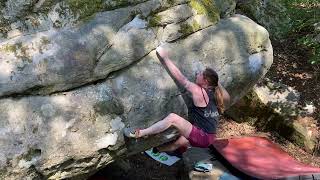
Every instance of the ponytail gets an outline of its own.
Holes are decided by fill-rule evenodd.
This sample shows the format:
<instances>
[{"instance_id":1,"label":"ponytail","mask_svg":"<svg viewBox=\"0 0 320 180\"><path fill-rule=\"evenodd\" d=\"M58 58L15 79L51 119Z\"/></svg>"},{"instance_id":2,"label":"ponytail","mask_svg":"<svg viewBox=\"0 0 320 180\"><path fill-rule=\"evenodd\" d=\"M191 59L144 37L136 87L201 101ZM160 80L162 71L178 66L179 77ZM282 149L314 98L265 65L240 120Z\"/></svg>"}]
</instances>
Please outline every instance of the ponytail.
<instances>
[{"instance_id":1,"label":"ponytail","mask_svg":"<svg viewBox=\"0 0 320 180\"><path fill-rule=\"evenodd\" d=\"M219 79L218 75L214 70L210 68L206 68L204 72L203 71L204 78L208 81L209 85L214 91L214 95L217 107L219 114L223 114L223 113L225 109L223 94L223 90L221 86L219 84Z\"/></svg>"},{"instance_id":2,"label":"ponytail","mask_svg":"<svg viewBox=\"0 0 320 180\"><path fill-rule=\"evenodd\" d=\"M222 90L220 86L216 86L215 89L214 96L215 94L214 98L215 97L217 107L219 114L223 114L223 113L225 109L223 97Z\"/></svg>"}]
</instances>

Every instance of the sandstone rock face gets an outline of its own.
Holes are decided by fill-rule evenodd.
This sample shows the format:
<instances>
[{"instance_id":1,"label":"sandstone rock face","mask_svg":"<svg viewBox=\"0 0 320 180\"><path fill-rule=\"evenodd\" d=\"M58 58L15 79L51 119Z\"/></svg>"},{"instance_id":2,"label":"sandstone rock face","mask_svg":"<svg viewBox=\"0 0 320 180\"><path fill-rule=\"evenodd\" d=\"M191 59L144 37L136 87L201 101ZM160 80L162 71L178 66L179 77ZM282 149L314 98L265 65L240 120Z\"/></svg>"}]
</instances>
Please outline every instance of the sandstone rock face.
<instances>
[{"instance_id":1,"label":"sandstone rock face","mask_svg":"<svg viewBox=\"0 0 320 180\"><path fill-rule=\"evenodd\" d=\"M21 1L10 0L0 3L1 12L0 17L1 28L0 61L0 179L48 179L83 178L103 167L115 159L136 153L176 138L176 131L170 131L149 138L136 141L125 140L122 134L123 127L128 126L144 128L163 118L171 112L187 117L187 109L177 86L156 57L155 48L162 42L167 42L166 46L171 49L171 58L189 79L194 79L194 73L208 66L214 68L220 76L221 82L231 94L232 102L236 102L266 73L272 62L272 48L267 31L246 17L232 14L235 5L234 1L217 2L192 0L166 1L153 0L145 1L93 1L93 6L86 6L87 1L75 1L71 0L61 1L46 0L40 1Z\"/></svg>"}]
</instances>

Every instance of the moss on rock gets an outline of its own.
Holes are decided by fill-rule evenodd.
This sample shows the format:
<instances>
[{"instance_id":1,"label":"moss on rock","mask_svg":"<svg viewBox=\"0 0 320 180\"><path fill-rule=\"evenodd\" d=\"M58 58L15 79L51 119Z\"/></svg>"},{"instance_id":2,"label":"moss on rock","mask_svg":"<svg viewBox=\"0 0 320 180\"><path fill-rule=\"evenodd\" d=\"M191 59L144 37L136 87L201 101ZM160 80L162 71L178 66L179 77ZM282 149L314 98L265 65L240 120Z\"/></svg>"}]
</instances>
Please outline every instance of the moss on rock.
<instances>
[{"instance_id":1,"label":"moss on rock","mask_svg":"<svg viewBox=\"0 0 320 180\"><path fill-rule=\"evenodd\" d=\"M151 18L148 20L148 26L151 27L155 27L160 25L161 21L161 16L156 14L149 17Z\"/></svg>"},{"instance_id":2,"label":"moss on rock","mask_svg":"<svg viewBox=\"0 0 320 180\"><path fill-rule=\"evenodd\" d=\"M8 44L0 48L0 52L1 51L9 53L13 53L16 57L21 59L23 61L32 62L32 58L29 56L27 52L28 48L29 47L23 46L22 42L19 42L15 44Z\"/></svg>"},{"instance_id":3,"label":"moss on rock","mask_svg":"<svg viewBox=\"0 0 320 180\"><path fill-rule=\"evenodd\" d=\"M97 12L100 12L104 10L110 10L122 7L126 7L130 5L137 3L141 1L133 2L132 2L128 0L113 0L108 3L105 2L107 1L101 0L67 0L66 2L69 6L71 10L74 14L79 14L79 18L80 20L85 19L88 17L89 17Z\"/></svg>"},{"instance_id":4,"label":"moss on rock","mask_svg":"<svg viewBox=\"0 0 320 180\"><path fill-rule=\"evenodd\" d=\"M43 36L42 38L41 36L41 44L45 45L44 46L49 44L50 42L50 41L47 37Z\"/></svg>"},{"instance_id":5,"label":"moss on rock","mask_svg":"<svg viewBox=\"0 0 320 180\"><path fill-rule=\"evenodd\" d=\"M0 179L5 179L6 173L7 175L7 170L5 169L0 169Z\"/></svg>"},{"instance_id":6,"label":"moss on rock","mask_svg":"<svg viewBox=\"0 0 320 180\"><path fill-rule=\"evenodd\" d=\"M1 49L1 50L6 52L13 53L19 58L23 58L26 57L27 59L27 48L23 46L21 42L19 42L19 43L7 45L2 48Z\"/></svg>"},{"instance_id":7,"label":"moss on rock","mask_svg":"<svg viewBox=\"0 0 320 180\"><path fill-rule=\"evenodd\" d=\"M113 114L120 115L124 113L124 108L122 104L117 99L113 98L112 100L108 101L104 101L98 102L98 103L94 105L94 108L97 113L102 115Z\"/></svg>"},{"instance_id":8,"label":"moss on rock","mask_svg":"<svg viewBox=\"0 0 320 180\"><path fill-rule=\"evenodd\" d=\"M236 1L234 0L214 0L216 5L220 12L220 17L225 18L230 16L234 14L235 12L236 5Z\"/></svg>"},{"instance_id":9,"label":"moss on rock","mask_svg":"<svg viewBox=\"0 0 320 180\"><path fill-rule=\"evenodd\" d=\"M17 49L18 48L14 45L6 45L2 48L1 49L1 50L7 52L16 53Z\"/></svg>"},{"instance_id":10,"label":"moss on rock","mask_svg":"<svg viewBox=\"0 0 320 180\"><path fill-rule=\"evenodd\" d=\"M183 34L183 36L186 36L201 29L201 27L199 23L195 21L191 21L193 22L191 24L187 23L184 23L180 25L180 30L178 32Z\"/></svg>"},{"instance_id":11,"label":"moss on rock","mask_svg":"<svg viewBox=\"0 0 320 180\"><path fill-rule=\"evenodd\" d=\"M175 0L167 0L167 3L171 5L174 5L175 4Z\"/></svg>"},{"instance_id":12,"label":"moss on rock","mask_svg":"<svg viewBox=\"0 0 320 180\"><path fill-rule=\"evenodd\" d=\"M98 11L100 11L104 8L104 4L102 0L67 0L66 3L67 3L74 14L79 14L79 18L82 19L93 14Z\"/></svg>"},{"instance_id":13,"label":"moss on rock","mask_svg":"<svg viewBox=\"0 0 320 180\"><path fill-rule=\"evenodd\" d=\"M246 14L247 16L256 21L256 8L259 7L259 2L261 1L257 0L251 0L250 2L240 3L237 4L237 9L241 11L241 12Z\"/></svg>"},{"instance_id":14,"label":"moss on rock","mask_svg":"<svg viewBox=\"0 0 320 180\"><path fill-rule=\"evenodd\" d=\"M220 13L218 8L216 6L214 2L215 1L209 0L191 0L189 4L195 11L196 9L197 14L205 14L211 22L216 22L218 21L220 17Z\"/></svg>"}]
</instances>

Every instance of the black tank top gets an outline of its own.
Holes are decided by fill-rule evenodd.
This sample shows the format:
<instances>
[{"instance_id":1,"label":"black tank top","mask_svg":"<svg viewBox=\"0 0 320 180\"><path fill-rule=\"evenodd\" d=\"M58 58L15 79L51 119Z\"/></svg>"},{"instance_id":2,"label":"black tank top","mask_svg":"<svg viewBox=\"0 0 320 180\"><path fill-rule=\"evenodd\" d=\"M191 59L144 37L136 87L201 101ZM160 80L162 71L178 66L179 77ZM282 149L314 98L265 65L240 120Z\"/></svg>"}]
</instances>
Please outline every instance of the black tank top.
<instances>
[{"instance_id":1,"label":"black tank top","mask_svg":"<svg viewBox=\"0 0 320 180\"><path fill-rule=\"evenodd\" d=\"M189 114L193 124L201 129L205 132L211 134L216 133L217 126L219 118L219 114L214 96L213 90L210 89L205 91L207 92L209 99L209 103L206 102L207 106L205 107L198 107L196 106L192 103L191 107L189 109ZM203 93L203 98L206 99L204 98L204 94Z\"/></svg>"}]
</instances>

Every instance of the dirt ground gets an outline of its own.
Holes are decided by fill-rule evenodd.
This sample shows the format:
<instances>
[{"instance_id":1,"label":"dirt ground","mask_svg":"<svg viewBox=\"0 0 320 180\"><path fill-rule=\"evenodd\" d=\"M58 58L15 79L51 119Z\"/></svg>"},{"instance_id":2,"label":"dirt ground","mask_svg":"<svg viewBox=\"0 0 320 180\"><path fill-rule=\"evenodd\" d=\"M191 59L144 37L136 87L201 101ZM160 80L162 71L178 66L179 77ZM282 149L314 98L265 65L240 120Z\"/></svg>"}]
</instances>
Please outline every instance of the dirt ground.
<instances>
[{"instance_id":1,"label":"dirt ground","mask_svg":"<svg viewBox=\"0 0 320 180\"><path fill-rule=\"evenodd\" d=\"M274 41L272 43L274 51L274 61L271 67L266 76L268 78L276 82L280 82L284 84L292 87L300 93L299 107L303 107L308 104L311 104L315 106L315 112L313 116L318 122L316 123L320 123L320 64L316 65L312 65L307 61L310 56L310 52L308 50L296 45L295 38L291 37L293 39L286 39L284 42Z\"/></svg>"},{"instance_id":2,"label":"dirt ground","mask_svg":"<svg viewBox=\"0 0 320 180\"><path fill-rule=\"evenodd\" d=\"M265 77L277 82L281 82L298 90L301 94L299 104L302 107L308 104L313 104L316 108L312 121L316 121L317 127L319 127L320 119L320 67L315 65L311 66L308 62L308 50L295 46L294 38L285 40L285 42L272 42L274 50L274 63ZM94 179L100 179L96 177L105 177L102 179L123 180L134 180L138 179L159 180L175 180L186 179L186 173L183 172L183 164L181 160L172 166L168 167L153 160L143 153L129 157L122 165L113 163L97 174ZM314 153L309 153L300 148L274 133L269 132L265 133L258 132L256 128L247 123L238 123L230 119L222 118L219 124L218 137L222 137L226 138L234 136L261 135L266 136L281 147L285 151L297 160L306 164L318 167L320 167L320 156L318 156Z\"/></svg>"}]
</instances>

